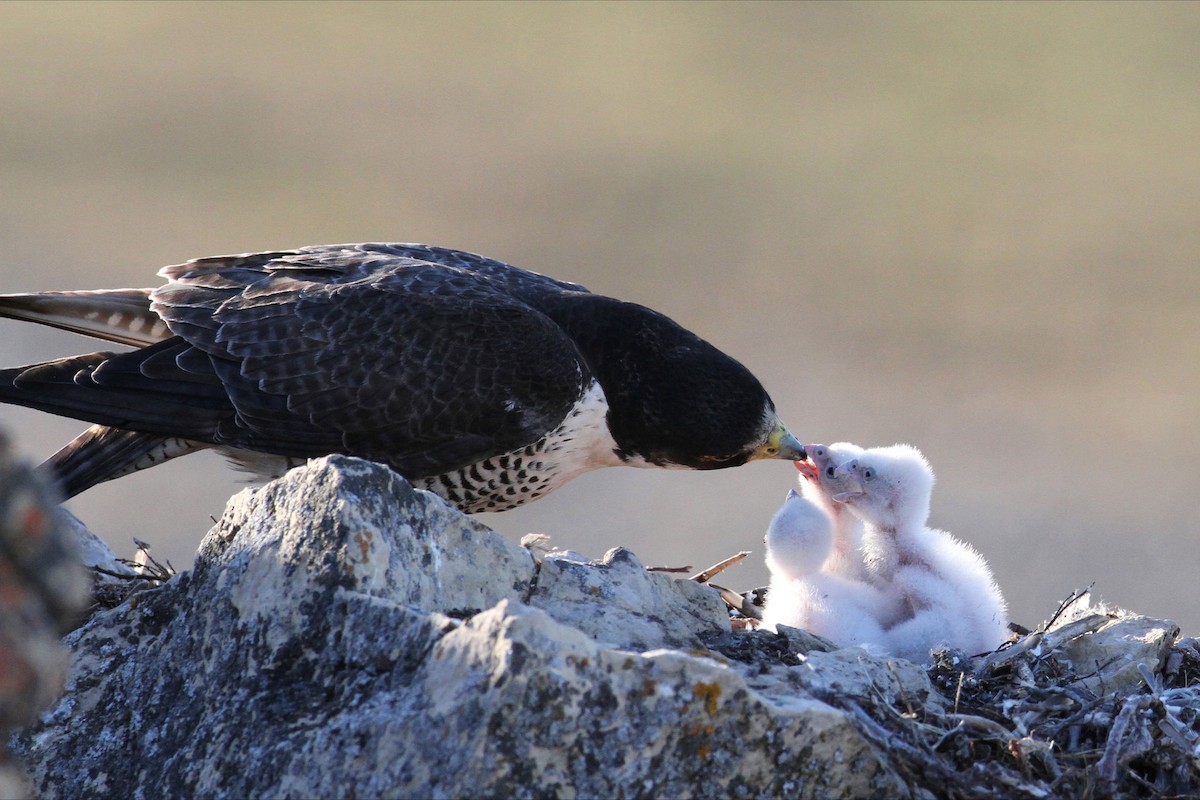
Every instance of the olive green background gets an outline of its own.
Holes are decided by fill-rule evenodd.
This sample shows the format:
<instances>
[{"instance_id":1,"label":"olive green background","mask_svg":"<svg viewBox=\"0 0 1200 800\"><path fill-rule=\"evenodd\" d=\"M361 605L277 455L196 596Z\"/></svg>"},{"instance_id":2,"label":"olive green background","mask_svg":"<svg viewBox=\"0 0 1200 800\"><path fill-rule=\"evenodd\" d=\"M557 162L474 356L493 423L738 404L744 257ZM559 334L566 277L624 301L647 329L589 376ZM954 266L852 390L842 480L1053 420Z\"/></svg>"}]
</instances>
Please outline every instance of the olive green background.
<instances>
[{"instance_id":1,"label":"olive green background","mask_svg":"<svg viewBox=\"0 0 1200 800\"><path fill-rule=\"evenodd\" d=\"M1092 582L1108 601L1200 628L1197 422L1200 272L1200 6L1193 4L833 4L2 3L0 16L0 292L155 285L157 267L203 255L359 240L420 241L476 251L662 310L754 369L801 440L921 446L938 473L931 522L969 540L988 557L1019 621L1036 625L1072 589ZM585 476L529 508L483 518L512 536L538 530L592 556L625 544L649 563L706 565L745 547L755 556L720 580L739 589L762 583L761 533L796 475L789 463L767 462L710 474L613 469ZM136 535L182 567L242 476L205 453L88 491L69 506L127 555ZM95 348L81 337L0 321L0 363L7 367ZM6 406L0 420L32 458L46 457L83 426Z\"/></svg>"}]
</instances>

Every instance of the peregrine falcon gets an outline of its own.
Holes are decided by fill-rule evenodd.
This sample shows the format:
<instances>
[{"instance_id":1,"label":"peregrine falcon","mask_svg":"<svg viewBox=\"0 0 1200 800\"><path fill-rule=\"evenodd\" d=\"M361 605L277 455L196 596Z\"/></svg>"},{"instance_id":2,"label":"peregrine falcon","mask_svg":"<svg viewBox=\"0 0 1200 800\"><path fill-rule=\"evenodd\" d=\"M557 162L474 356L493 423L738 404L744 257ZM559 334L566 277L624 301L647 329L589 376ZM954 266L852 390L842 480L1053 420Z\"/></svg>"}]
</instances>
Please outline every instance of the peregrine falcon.
<instances>
[{"instance_id":1,"label":"peregrine falcon","mask_svg":"<svg viewBox=\"0 0 1200 800\"><path fill-rule=\"evenodd\" d=\"M69 498L99 483L196 450L215 447L237 465L267 479L313 457L339 452L379 462L469 512L507 510L544 495L583 472L611 465L716 470L763 458L803 460L804 448L779 420L769 395L744 366L658 312L475 254L419 244L362 243L197 259L159 270L166 283L158 288L0 295L0 315L49 325L137 348L126 352L97 352L0 371L0 400L95 423L45 463Z\"/></svg>"}]
</instances>

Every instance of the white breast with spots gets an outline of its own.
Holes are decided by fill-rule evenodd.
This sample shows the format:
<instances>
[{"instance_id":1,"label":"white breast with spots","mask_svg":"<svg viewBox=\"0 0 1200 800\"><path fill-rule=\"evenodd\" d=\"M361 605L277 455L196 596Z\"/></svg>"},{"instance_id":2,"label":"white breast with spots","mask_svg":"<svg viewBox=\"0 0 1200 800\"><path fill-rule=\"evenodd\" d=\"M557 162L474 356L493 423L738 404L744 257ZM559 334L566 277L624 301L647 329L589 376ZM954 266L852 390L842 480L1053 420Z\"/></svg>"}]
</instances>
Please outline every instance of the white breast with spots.
<instances>
[{"instance_id":1,"label":"white breast with spots","mask_svg":"<svg viewBox=\"0 0 1200 800\"><path fill-rule=\"evenodd\" d=\"M600 384L594 383L558 426L538 441L523 448L493 457L453 472L412 481L415 486L434 492L469 513L508 510L545 495L586 471L623 463L616 453L617 446L609 432L606 420L608 405Z\"/></svg>"}]
</instances>

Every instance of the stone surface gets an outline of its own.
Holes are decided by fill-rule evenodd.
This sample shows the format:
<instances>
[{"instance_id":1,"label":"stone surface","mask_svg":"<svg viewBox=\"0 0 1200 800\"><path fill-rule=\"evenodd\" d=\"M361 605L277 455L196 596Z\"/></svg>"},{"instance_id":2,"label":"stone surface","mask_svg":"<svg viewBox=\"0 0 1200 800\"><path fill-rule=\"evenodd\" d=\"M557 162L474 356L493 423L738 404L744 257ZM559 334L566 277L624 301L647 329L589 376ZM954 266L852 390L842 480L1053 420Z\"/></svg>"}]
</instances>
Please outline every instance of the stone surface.
<instances>
[{"instance_id":1,"label":"stone surface","mask_svg":"<svg viewBox=\"0 0 1200 800\"><path fill-rule=\"evenodd\" d=\"M1126 612L1115 612L1092 632L1072 639L1065 645L1064 653L1076 674L1082 676L1079 682L1097 696L1114 693L1126 693L1131 690L1141 688L1145 682L1141 673L1154 674L1162 668L1180 632L1179 627L1171 621L1153 619Z\"/></svg>"},{"instance_id":2,"label":"stone surface","mask_svg":"<svg viewBox=\"0 0 1200 800\"><path fill-rule=\"evenodd\" d=\"M908 794L880 752L857 731L848 716L779 677L763 677L703 648L702 636L729 631L713 589L645 572L632 554L619 549L597 564L552 557L538 566L532 556L389 472L364 462L336 457L318 460L259 490L240 493L202 546L194 569L96 616L68 640L76 659L65 699L17 742L43 797L269 797L640 796L825 797ZM689 652L661 649L666 643L696 648Z\"/></svg>"},{"instance_id":3,"label":"stone surface","mask_svg":"<svg viewBox=\"0 0 1200 800\"><path fill-rule=\"evenodd\" d=\"M64 508L56 509L59 524L74 542L78 555L78 561L87 568L99 567L108 571L132 575L132 570L121 562L115 552L107 543L85 526L85 524Z\"/></svg>"},{"instance_id":4,"label":"stone surface","mask_svg":"<svg viewBox=\"0 0 1200 800\"><path fill-rule=\"evenodd\" d=\"M691 581L683 581L661 573L649 572L630 550L615 547L600 562L582 561L577 554L549 554L542 560L536 589L528 599L531 604L544 610L557 620L587 633L597 640L616 647L641 650L665 647L697 647L702 637L729 629L729 615L717 589Z\"/></svg>"},{"instance_id":5,"label":"stone surface","mask_svg":"<svg viewBox=\"0 0 1200 800\"><path fill-rule=\"evenodd\" d=\"M366 461L337 457L314 460L310 467L297 470L261 488L245 490L234 497L219 523L201 543L197 558L196 577L221 571L229 595L240 614L259 613L253 606L262 598L271 603L306 590L307 582L318 581L331 590L339 587L427 610L462 612L487 608L504 598L521 599L528 594L537 567L531 554L428 493L415 489L401 477Z\"/></svg>"}]
</instances>

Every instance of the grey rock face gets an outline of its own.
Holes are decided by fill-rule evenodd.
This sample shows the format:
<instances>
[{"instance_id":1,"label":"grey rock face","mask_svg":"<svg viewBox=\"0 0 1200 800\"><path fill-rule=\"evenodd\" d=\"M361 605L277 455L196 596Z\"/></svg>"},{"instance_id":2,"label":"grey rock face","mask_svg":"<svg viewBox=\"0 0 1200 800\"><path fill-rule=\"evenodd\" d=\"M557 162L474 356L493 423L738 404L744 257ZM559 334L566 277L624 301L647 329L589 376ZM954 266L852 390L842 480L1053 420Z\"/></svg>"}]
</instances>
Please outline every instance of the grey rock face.
<instances>
[{"instance_id":1,"label":"grey rock face","mask_svg":"<svg viewBox=\"0 0 1200 800\"><path fill-rule=\"evenodd\" d=\"M569 556L550 555L542 561L536 589L529 599L531 604L544 610L556 620L585 632L598 640L617 647L640 650L664 647L696 647L702 636L729 630L729 616L716 590L692 581L682 581L660 573L649 572L631 551L616 547L599 562L583 562Z\"/></svg>"}]
</instances>

